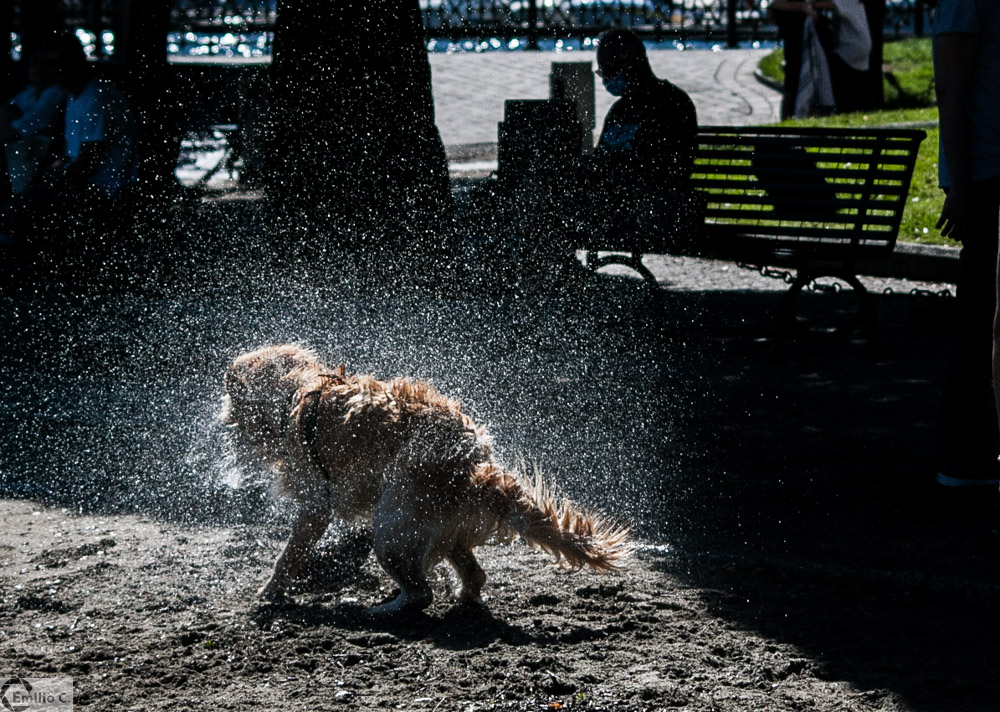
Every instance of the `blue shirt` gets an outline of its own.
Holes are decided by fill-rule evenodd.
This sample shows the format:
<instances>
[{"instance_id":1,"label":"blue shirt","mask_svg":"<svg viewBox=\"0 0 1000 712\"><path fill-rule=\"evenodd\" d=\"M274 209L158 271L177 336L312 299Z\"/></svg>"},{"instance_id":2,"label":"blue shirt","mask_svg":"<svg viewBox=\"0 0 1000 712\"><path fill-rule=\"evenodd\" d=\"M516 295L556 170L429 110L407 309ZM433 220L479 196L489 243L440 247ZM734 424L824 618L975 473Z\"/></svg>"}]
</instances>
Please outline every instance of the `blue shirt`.
<instances>
[{"instance_id":1,"label":"blue shirt","mask_svg":"<svg viewBox=\"0 0 1000 712\"><path fill-rule=\"evenodd\" d=\"M1000 0L940 0L936 8L933 27L935 39L942 34L962 34L975 35L979 42L967 113L972 180L978 182L1000 175ZM939 148L939 177L942 188L951 184L944 155L943 148Z\"/></svg>"},{"instance_id":2,"label":"blue shirt","mask_svg":"<svg viewBox=\"0 0 1000 712\"><path fill-rule=\"evenodd\" d=\"M66 97L66 90L55 84L45 88L30 85L10 100L10 104L18 108L21 113L20 117L11 121L10 126L18 133L19 137L24 138L41 134L46 135L58 134L58 128L55 124L65 103Z\"/></svg>"},{"instance_id":3,"label":"blue shirt","mask_svg":"<svg viewBox=\"0 0 1000 712\"><path fill-rule=\"evenodd\" d=\"M132 112L125 97L110 84L93 78L79 95L69 95L66 108L65 153L70 162L77 160L85 143L101 143L100 162L89 182L111 195L116 195L124 185L134 179L137 170L134 148L136 126Z\"/></svg>"}]
</instances>

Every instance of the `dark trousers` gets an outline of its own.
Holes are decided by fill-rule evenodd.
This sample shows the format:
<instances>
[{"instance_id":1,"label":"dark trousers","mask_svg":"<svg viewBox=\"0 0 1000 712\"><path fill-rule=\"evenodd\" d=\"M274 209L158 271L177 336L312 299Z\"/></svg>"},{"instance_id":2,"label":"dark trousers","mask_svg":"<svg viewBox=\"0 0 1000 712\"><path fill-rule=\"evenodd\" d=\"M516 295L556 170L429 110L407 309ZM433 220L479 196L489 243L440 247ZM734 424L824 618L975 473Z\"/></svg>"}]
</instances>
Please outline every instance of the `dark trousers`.
<instances>
[{"instance_id":1,"label":"dark trousers","mask_svg":"<svg viewBox=\"0 0 1000 712\"><path fill-rule=\"evenodd\" d=\"M871 108L867 89L867 72L854 69L835 53L831 52L827 54L836 110L837 113L848 113L862 111Z\"/></svg>"},{"instance_id":2,"label":"dark trousers","mask_svg":"<svg viewBox=\"0 0 1000 712\"><path fill-rule=\"evenodd\" d=\"M781 109L781 119L793 118L798 89L803 47L802 35L805 14L796 12L776 12L775 17L783 44L785 63L784 69L785 73Z\"/></svg>"},{"instance_id":3,"label":"dark trousers","mask_svg":"<svg viewBox=\"0 0 1000 712\"><path fill-rule=\"evenodd\" d=\"M992 385L993 322L997 306L998 235L1000 231L1000 177L975 184L973 188L974 220L966 234L960 254L960 273L957 288L957 314L952 346L950 367L943 400L941 433L942 439L943 468L953 476L976 476L995 466L1000 450L1000 431Z\"/></svg>"}]
</instances>

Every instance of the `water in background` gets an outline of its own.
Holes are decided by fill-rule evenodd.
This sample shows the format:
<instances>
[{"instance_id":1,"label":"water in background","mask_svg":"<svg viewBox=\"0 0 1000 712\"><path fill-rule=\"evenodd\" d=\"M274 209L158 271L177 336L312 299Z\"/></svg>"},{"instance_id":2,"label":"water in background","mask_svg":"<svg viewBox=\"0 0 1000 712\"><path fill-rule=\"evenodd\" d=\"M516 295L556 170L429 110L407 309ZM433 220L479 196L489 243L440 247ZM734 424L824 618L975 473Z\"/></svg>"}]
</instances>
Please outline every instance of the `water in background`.
<instances>
[{"instance_id":1,"label":"water in background","mask_svg":"<svg viewBox=\"0 0 1000 712\"><path fill-rule=\"evenodd\" d=\"M178 62L219 61L266 62L270 61L273 32L223 32L219 33L189 32L173 32L168 35L168 55L171 61ZM527 37L493 38L462 39L432 38L427 41L427 51L441 53L468 52L495 52L528 51ZM722 49L727 47L722 40L671 39L648 40L644 43L650 50ZM596 38L539 38L538 49L542 51L565 52L596 49ZM739 43L740 48L769 48L778 44L773 40L749 40Z\"/></svg>"}]
</instances>

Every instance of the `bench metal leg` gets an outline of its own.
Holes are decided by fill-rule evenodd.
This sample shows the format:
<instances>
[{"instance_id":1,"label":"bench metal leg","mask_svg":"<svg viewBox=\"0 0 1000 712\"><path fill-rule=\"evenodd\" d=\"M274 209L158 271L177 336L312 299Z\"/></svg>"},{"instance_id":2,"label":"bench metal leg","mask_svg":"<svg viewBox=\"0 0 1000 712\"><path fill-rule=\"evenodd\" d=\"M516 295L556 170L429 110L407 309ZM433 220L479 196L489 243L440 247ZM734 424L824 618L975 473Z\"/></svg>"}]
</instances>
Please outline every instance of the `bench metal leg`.
<instances>
[{"instance_id":1,"label":"bench metal leg","mask_svg":"<svg viewBox=\"0 0 1000 712\"><path fill-rule=\"evenodd\" d=\"M849 272L823 273L815 273L807 269L800 269L788 290L783 297L779 308L777 330L777 339L780 349L788 336L802 335L823 336L835 339L846 339L861 326L865 328L866 338L870 346L875 347L877 336L877 318L871 294L854 274ZM829 277L838 279L848 284L852 289L858 301L857 309L846 322L832 329L821 330L812 328L798 320L796 314L796 300L802 290L816 279L821 277Z\"/></svg>"},{"instance_id":2,"label":"bench metal leg","mask_svg":"<svg viewBox=\"0 0 1000 712\"><path fill-rule=\"evenodd\" d=\"M652 289L659 289L659 285L654 275L641 261L642 255L633 253L623 254L607 254L598 258L595 251L586 251L585 266L592 271L596 271L603 267L614 264L618 264L628 267L639 274Z\"/></svg>"}]
</instances>

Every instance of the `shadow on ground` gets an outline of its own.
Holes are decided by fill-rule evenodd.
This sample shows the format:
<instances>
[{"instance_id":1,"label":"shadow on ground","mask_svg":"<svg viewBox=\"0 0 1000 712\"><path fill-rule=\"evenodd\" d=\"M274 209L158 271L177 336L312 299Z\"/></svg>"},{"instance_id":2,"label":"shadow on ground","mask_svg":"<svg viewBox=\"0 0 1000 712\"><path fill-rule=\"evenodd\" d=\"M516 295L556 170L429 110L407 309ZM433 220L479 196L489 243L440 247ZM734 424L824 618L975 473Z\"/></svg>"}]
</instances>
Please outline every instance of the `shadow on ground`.
<instances>
[{"instance_id":1,"label":"shadow on ground","mask_svg":"<svg viewBox=\"0 0 1000 712\"><path fill-rule=\"evenodd\" d=\"M917 710L979 710L992 708L1000 691L992 667L1000 651L995 610L999 600L997 492L948 492L934 485L940 375L945 365L953 300L922 296L881 296L876 298L881 324L880 349L873 355L857 345L794 344L784 359L773 359L773 344L757 340L772 295L732 293L700 296L721 319L708 318L698 330L705 357L690 375L712 383L713 402L702 409L691 424L705 446L703 459L679 476L682 555L664 562L663 569L696 585L710 610L741 628L793 644L821 665L820 677L853 680L862 690L892 690Z\"/></svg>"}]
</instances>

